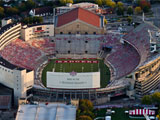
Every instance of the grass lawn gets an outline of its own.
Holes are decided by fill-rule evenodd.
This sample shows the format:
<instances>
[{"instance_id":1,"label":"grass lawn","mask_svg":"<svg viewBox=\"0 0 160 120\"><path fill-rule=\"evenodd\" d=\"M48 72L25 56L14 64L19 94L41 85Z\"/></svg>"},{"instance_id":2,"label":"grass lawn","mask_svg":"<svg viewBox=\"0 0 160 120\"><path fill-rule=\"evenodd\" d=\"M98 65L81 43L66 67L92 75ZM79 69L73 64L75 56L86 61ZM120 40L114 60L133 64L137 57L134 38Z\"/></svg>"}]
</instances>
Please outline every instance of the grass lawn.
<instances>
[{"instance_id":1,"label":"grass lawn","mask_svg":"<svg viewBox=\"0 0 160 120\"><path fill-rule=\"evenodd\" d=\"M100 70L100 76L101 80L100 83L102 88L106 86L109 82L110 78L110 72L108 67L104 64L103 60L97 60L99 61L98 65L97 63L55 63L56 60L64 60L62 59L54 59L50 61L47 66L43 69L42 76L42 82L46 87L46 75L47 71L52 71L54 70L56 72L73 72L71 71L80 72L98 72L99 68ZM88 59L84 59L82 60L92 61L94 60ZM68 59L63 59L66 60ZM83 67L83 71L82 69Z\"/></svg>"},{"instance_id":2,"label":"grass lawn","mask_svg":"<svg viewBox=\"0 0 160 120\"><path fill-rule=\"evenodd\" d=\"M115 113L111 115L111 119L114 120L146 120L144 119L137 119L129 118L129 115L124 113L126 109L127 110L133 110L130 108L131 109L127 108L113 108L112 110L116 111L115 112ZM102 109L98 110L95 110L94 112L96 115L96 117L105 117L105 116L107 109Z\"/></svg>"}]
</instances>

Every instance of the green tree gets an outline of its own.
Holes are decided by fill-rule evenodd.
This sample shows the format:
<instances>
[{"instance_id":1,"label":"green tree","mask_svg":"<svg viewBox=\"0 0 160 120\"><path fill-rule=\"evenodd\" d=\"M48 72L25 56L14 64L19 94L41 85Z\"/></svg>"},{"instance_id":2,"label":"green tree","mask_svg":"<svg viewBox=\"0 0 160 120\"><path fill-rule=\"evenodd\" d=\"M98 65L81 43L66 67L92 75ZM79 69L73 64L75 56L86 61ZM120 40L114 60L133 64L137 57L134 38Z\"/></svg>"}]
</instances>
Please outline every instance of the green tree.
<instances>
[{"instance_id":1,"label":"green tree","mask_svg":"<svg viewBox=\"0 0 160 120\"><path fill-rule=\"evenodd\" d=\"M127 14L132 15L133 13L133 9L130 5L127 10Z\"/></svg>"},{"instance_id":2,"label":"green tree","mask_svg":"<svg viewBox=\"0 0 160 120\"><path fill-rule=\"evenodd\" d=\"M93 112L89 111L83 111L82 114L90 117L91 117L93 120L95 116Z\"/></svg>"},{"instance_id":3,"label":"green tree","mask_svg":"<svg viewBox=\"0 0 160 120\"><path fill-rule=\"evenodd\" d=\"M29 24L33 24L33 17L29 17Z\"/></svg>"},{"instance_id":4,"label":"green tree","mask_svg":"<svg viewBox=\"0 0 160 120\"><path fill-rule=\"evenodd\" d=\"M62 5L66 5L66 0L60 0L60 4Z\"/></svg>"},{"instance_id":5,"label":"green tree","mask_svg":"<svg viewBox=\"0 0 160 120\"><path fill-rule=\"evenodd\" d=\"M32 0L27 0L26 4L26 8L29 10L35 7L36 7L36 3Z\"/></svg>"},{"instance_id":6,"label":"green tree","mask_svg":"<svg viewBox=\"0 0 160 120\"><path fill-rule=\"evenodd\" d=\"M160 105L160 92L154 92L156 93L152 94L152 99L153 103L158 104Z\"/></svg>"},{"instance_id":7,"label":"green tree","mask_svg":"<svg viewBox=\"0 0 160 120\"><path fill-rule=\"evenodd\" d=\"M6 9L6 14L9 15L16 15L20 12L19 11L16 7L11 7Z\"/></svg>"},{"instance_id":8,"label":"green tree","mask_svg":"<svg viewBox=\"0 0 160 120\"><path fill-rule=\"evenodd\" d=\"M29 17L27 17L23 19L22 22L25 24L29 24Z\"/></svg>"},{"instance_id":9,"label":"green tree","mask_svg":"<svg viewBox=\"0 0 160 120\"><path fill-rule=\"evenodd\" d=\"M21 3L19 6L19 9L22 13L22 11L26 11L27 9L25 3Z\"/></svg>"},{"instance_id":10,"label":"green tree","mask_svg":"<svg viewBox=\"0 0 160 120\"><path fill-rule=\"evenodd\" d=\"M80 120L92 120L92 118L88 116L84 115L81 116L77 119Z\"/></svg>"},{"instance_id":11,"label":"green tree","mask_svg":"<svg viewBox=\"0 0 160 120\"><path fill-rule=\"evenodd\" d=\"M116 7L116 3L115 2L111 2L110 7L115 8Z\"/></svg>"},{"instance_id":12,"label":"green tree","mask_svg":"<svg viewBox=\"0 0 160 120\"><path fill-rule=\"evenodd\" d=\"M144 104L148 105L152 104L152 99L150 95L146 95L144 96L143 96L141 101L143 105Z\"/></svg>"},{"instance_id":13,"label":"green tree","mask_svg":"<svg viewBox=\"0 0 160 120\"><path fill-rule=\"evenodd\" d=\"M99 5L100 6L102 6L102 0L95 0L95 3Z\"/></svg>"},{"instance_id":14,"label":"green tree","mask_svg":"<svg viewBox=\"0 0 160 120\"><path fill-rule=\"evenodd\" d=\"M86 119L87 120L91 118L92 119L94 119L95 116L93 112L92 113L93 109L93 105L91 101L84 99L86 100L80 100L79 103L79 109L77 111L77 119L80 120L85 120Z\"/></svg>"},{"instance_id":15,"label":"green tree","mask_svg":"<svg viewBox=\"0 0 160 120\"><path fill-rule=\"evenodd\" d=\"M116 3L111 0L104 0L103 3L103 4L108 6L114 8L116 7Z\"/></svg>"},{"instance_id":16,"label":"green tree","mask_svg":"<svg viewBox=\"0 0 160 120\"><path fill-rule=\"evenodd\" d=\"M136 3L139 7L140 5L140 1L142 0L136 0Z\"/></svg>"},{"instance_id":17,"label":"green tree","mask_svg":"<svg viewBox=\"0 0 160 120\"><path fill-rule=\"evenodd\" d=\"M142 13L142 11L141 7L136 7L134 10L136 14L138 14Z\"/></svg>"},{"instance_id":18,"label":"green tree","mask_svg":"<svg viewBox=\"0 0 160 120\"><path fill-rule=\"evenodd\" d=\"M72 3L73 5L73 0L66 0L66 3Z\"/></svg>"},{"instance_id":19,"label":"green tree","mask_svg":"<svg viewBox=\"0 0 160 120\"><path fill-rule=\"evenodd\" d=\"M4 16L4 8L2 7L0 7L0 18L3 18Z\"/></svg>"},{"instance_id":20,"label":"green tree","mask_svg":"<svg viewBox=\"0 0 160 120\"><path fill-rule=\"evenodd\" d=\"M117 5L117 7L124 7L122 2L118 2Z\"/></svg>"},{"instance_id":21,"label":"green tree","mask_svg":"<svg viewBox=\"0 0 160 120\"><path fill-rule=\"evenodd\" d=\"M124 15L124 8L122 7L118 7L116 13L117 11L117 15Z\"/></svg>"},{"instance_id":22,"label":"green tree","mask_svg":"<svg viewBox=\"0 0 160 120\"><path fill-rule=\"evenodd\" d=\"M32 23L42 23L43 21L43 17L39 16L41 17L35 16L31 19L33 19Z\"/></svg>"},{"instance_id":23,"label":"green tree","mask_svg":"<svg viewBox=\"0 0 160 120\"><path fill-rule=\"evenodd\" d=\"M149 11L151 7L150 3L146 0L141 0L140 2L140 6L143 11L145 12L149 12Z\"/></svg>"}]
</instances>

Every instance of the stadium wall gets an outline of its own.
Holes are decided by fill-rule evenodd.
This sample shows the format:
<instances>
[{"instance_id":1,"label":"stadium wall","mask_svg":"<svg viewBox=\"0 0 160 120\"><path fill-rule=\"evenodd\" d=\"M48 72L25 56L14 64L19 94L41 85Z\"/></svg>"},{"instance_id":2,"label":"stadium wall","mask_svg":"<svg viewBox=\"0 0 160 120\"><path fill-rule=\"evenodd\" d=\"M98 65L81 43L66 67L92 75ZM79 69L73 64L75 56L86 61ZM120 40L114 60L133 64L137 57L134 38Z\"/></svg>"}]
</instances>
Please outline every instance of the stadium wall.
<instances>
[{"instance_id":1,"label":"stadium wall","mask_svg":"<svg viewBox=\"0 0 160 120\"><path fill-rule=\"evenodd\" d=\"M136 76L132 77L135 78L135 85L136 95L141 96L149 94L151 91L156 89L156 87L157 89L160 83L160 74L159 70L160 62L160 57L158 57L146 63L142 66L138 68L134 74Z\"/></svg>"},{"instance_id":2,"label":"stadium wall","mask_svg":"<svg viewBox=\"0 0 160 120\"><path fill-rule=\"evenodd\" d=\"M53 37L54 35L54 26L53 24L49 24L45 23L47 24L37 24L29 26L26 25L22 27L21 32L21 38L26 41L30 40L31 39L41 38L48 37Z\"/></svg>"},{"instance_id":3,"label":"stadium wall","mask_svg":"<svg viewBox=\"0 0 160 120\"><path fill-rule=\"evenodd\" d=\"M13 40L19 37L20 37L21 23L15 23L13 24L9 24L1 28L0 33L0 50L7 44L8 44Z\"/></svg>"},{"instance_id":4,"label":"stadium wall","mask_svg":"<svg viewBox=\"0 0 160 120\"><path fill-rule=\"evenodd\" d=\"M22 97L26 97L26 91L32 87L34 83L34 73L35 72L24 69L10 69L2 65L0 65L0 83L1 83L9 87L14 89L14 100L16 105L17 103L19 98Z\"/></svg>"},{"instance_id":5,"label":"stadium wall","mask_svg":"<svg viewBox=\"0 0 160 120\"><path fill-rule=\"evenodd\" d=\"M77 21L71 22L60 27L55 27L55 34L92 34L90 35L97 34L104 34L104 29L100 27L96 27L92 25L86 23L80 20L75 20Z\"/></svg>"},{"instance_id":6,"label":"stadium wall","mask_svg":"<svg viewBox=\"0 0 160 120\"><path fill-rule=\"evenodd\" d=\"M77 37L74 35L56 35L55 39L56 45L56 50L57 54L74 54L76 56L75 54L93 54L97 55L97 54L99 51L101 41L97 40L96 41L97 34L96 36L94 35L85 35L77 36ZM86 39L87 37L92 40L88 40Z\"/></svg>"}]
</instances>

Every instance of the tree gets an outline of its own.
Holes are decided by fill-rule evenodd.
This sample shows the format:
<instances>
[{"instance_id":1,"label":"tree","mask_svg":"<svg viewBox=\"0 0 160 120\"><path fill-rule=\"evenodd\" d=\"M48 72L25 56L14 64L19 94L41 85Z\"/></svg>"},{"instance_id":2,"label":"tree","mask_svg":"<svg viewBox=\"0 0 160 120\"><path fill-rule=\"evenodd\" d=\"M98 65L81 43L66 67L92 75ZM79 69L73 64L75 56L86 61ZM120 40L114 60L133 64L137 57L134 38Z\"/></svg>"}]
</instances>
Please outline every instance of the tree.
<instances>
[{"instance_id":1,"label":"tree","mask_svg":"<svg viewBox=\"0 0 160 120\"><path fill-rule=\"evenodd\" d=\"M124 15L124 8L122 7L118 7L117 12L116 10L117 14L118 15Z\"/></svg>"},{"instance_id":2,"label":"tree","mask_svg":"<svg viewBox=\"0 0 160 120\"><path fill-rule=\"evenodd\" d=\"M156 93L152 94L152 99L154 104L159 104L160 106L160 92L154 92Z\"/></svg>"},{"instance_id":3,"label":"tree","mask_svg":"<svg viewBox=\"0 0 160 120\"><path fill-rule=\"evenodd\" d=\"M9 8L6 9L6 14L9 15L16 15L20 12L19 11L17 8L13 7Z\"/></svg>"},{"instance_id":4,"label":"tree","mask_svg":"<svg viewBox=\"0 0 160 120\"><path fill-rule=\"evenodd\" d=\"M29 17L27 17L22 20L22 21L24 24L28 24L29 22Z\"/></svg>"},{"instance_id":5,"label":"tree","mask_svg":"<svg viewBox=\"0 0 160 120\"><path fill-rule=\"evenodd\" d=\"M127 14L132 15L133 13L133 9L130 5L127 10Z\"/></svg>"},{"instance_id":6,"label":"tree","mask_svg":"<svg viewBox=\"0 0 160 120\"><path fill-rule=\"evenodd\" d=\"M4 8L2 7L0 7L0 18L4 17Z\"/></svg>"},{"instance_id":7,"label":"tree","mask_svg":"<svg viewBox=\"0 0 160 120\"><path fill-rule=\"evenodd\" d=\"M91 101L87 100L85 100L85 103L89 111L93 111L93 105Z\"/></svg>"},{"instance_id":8,"label":"tree","mask_svg":"<svg viewBox=\"0 0 160 120\"><path fill-rule=\"evenodd\" d=\"M138 14L140 14L142 11L141 7L136 7L135 9L135 13Z\"/></svg>"},{"instance_id":9,"label":"tree","mask_svg":"<svg viewBox=\"0 0 160 120\"><path fill-rule=\"evenodd\" d=\"M102 0L95 0L95 3L99 5L100 6L102 6Z\"/></svg>"},{"instance_id":10,"label":"tree","mask_svg":"<svg viewBox=\"0 0 160 120\"><path fill-rule=\"evenodd\" d=\"M145 95L144 97L143 95L141 102L142 100L142 104L147 104L148 105L152 104L152 99L150 95Z\"/></svg>"},{"instance_id":11,"label":"tree","mask_svg":"<svg viewBox=\"0 0 160 120\"><path fill-rule=\"evenodd\" d=\"M41 17L35 16L32 18L32 23L42 23L43 21L43 17L39 16Z\"/></svg>"},{"instance_id":12,"label":"tree","mask_svg":"<svg viewBox=\"0 0 160 120\"><path fill-rule=\"evenodd\" d=\"M111 2L110 7L115 8L116 7L116 3L115 2Z\"/></svg>"},{"instance_id":13,"label":"tree","mask_svg":"<svg viewBox=\"0 0 160 120\"><path fill-rule=\"evenodd\" d=\"M22 13L22 11L26 11L27 9L25 3L21 3L19 6L19 9Z\"/></svg>"},{"instance_id":14,"label":"tree","mask_svg":"<svg viewBox=\"0 0 160 120\"><path fill-rule=\"evenodd\" d=\"M117 7L123 7L123 3L122 2L118 2L117 5Z\"/></svg>"},{"instance_id":15,"label":"tree","mask_svg":"<svg viewBox=\"0 0 160 120\"><path fill-rule=\"evenodd\" d=\"M93 105L91 101L87 100L80 100L79 103L79 109L77 111L77 119L80 120L87 120L94 119L95 116L93 112L92 113L93 109Z\"/></svg>"},{"instance_id":16,"label":"tree","mask_svg":"<svg viewBox=\"0 0 160 120\"><path fill-rule=\"evenodd\" d=\"M132 20L132 17L130 16L127 17L128 24L131 24Z\"/></svg>"},{"instance_id":17,"label":"tree","mask_svg":"<svg viewBox=\"0 0 160 120\"><path fill-rule=\"evenodd\" d=\"M140 1L142 0L136 0L136 3L139 7L140 5Z\"/></svg>"},{"instance_id":18,"label":"tree","mask_svg":"<svg viewBox=\"0 0 160 120\"><path fill-rule=\"evenodd\" d=\"M111 0L104 0L103 3L104 1L104 5L106 5L110 7L115 8L116 7L116 3Z\"/></svg>"},{"instance_id":19,"label":"tree","mask_svg":"<svg viewBox=\"0 0 160 120\"><path fill-rule=\"evenodd\" d=\"M66 0L66 3L72 3L73 5L73 0Z\"/></svg>"},{"instance_id":20,"label":"tree","mask_svg":"<svg viewBox=\"0 0 160 120\"><path fill-rule=\"evenodd\" d=\"M92 118L88 116L84 115L81 116L77 119L80 120L92 120Z\"/></svg>"},{"instance_id":21,"label":"tree","mask_svg":"<svg viewBox=\"0 0 160 120\"><path fill-rule=\"evenodd\" d=\"M43 17L39 17L35 16L36 17L27 17L22 20L23 23L26 24L31 24L42 23L43 21Z\"/></svg>"},{"instance_id":22,"label":"tree","mask_svg":"<svg viewBox=\"0 0 160 120\"><path fill-rule=\"evenodd\" d=\"M151 7L150 3L146 0L141 0L140 2L140 6L143 11L145 12L149 12L149 11Z\"/></svg>"},{"instance_id":23,"label":"tree","mask_svg":"<svg viewBox=\"0 0 160 120\"><path fill-rule=\"evenodd\" d=\"M36 5L36 3L32 0L27 0L26 4L26 8L29 9L31 9L35 7Z\"/></svg>"},{"instance_id":24,"label":"tree","mask_svg":"<svg viewBox=\"0 0 160 120\"><path fill-rule=\"evenodd\" d=\"M104 21L105 26L108 22L105 18Z\"/></svg>"},{"instance_id":25,"label":"tree","mask_svg":"<svg viewBox=\"0 0 160 120\"><path fill-rule=\"evenodd\" d=\"M66 5L66 0L60 0L60 4L62 5Z\"/></svg>"}]
</instances>

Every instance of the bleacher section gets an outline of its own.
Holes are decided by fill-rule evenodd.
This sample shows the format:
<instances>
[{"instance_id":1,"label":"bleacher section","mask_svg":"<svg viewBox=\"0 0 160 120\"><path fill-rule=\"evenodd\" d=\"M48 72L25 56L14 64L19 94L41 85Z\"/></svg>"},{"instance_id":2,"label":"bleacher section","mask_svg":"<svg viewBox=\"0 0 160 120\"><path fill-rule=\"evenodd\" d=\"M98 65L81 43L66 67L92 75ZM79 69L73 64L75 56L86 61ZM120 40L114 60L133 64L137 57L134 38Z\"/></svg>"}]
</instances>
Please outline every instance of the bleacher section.
<instances>
[{"instance_id":1,"label":"bleacher section","mask_svg":"<svg viewBox=\"0 0 160 120\"><path fill-rule=\"evenodd\" d=\"M17 40L12 41L10 44L6 45L4 49L0 51L1 56L12 63L12 64L22 67L29 69L35 69L39 63L40 62L36 62L41 60L40 59L44 56L46 55L41 51L31 46L25 42L19 39L15 39Z\"/></svg>"},{"instance_id":2,"label":"bleacher section","mask_svg":"<svg viewBox=\"0 0 160 120\"><path fill-rule=\"evenodd\" d=\"M56 49L57 53L62 54L69 54L67 53L72 54L97 54L99 50L100 46L101 39L100 35L83 35L79 36L71 35L56 35L55 39L56 45Z\"/></svg>"},{"instance_id":3,"label":"bleacher section","mask_svg":"<svg viewBox=\"0 0 160 120\"><path fill-rule=\"evenodd\" d=\"M47 54L45 55L51 55L55 53L55 44L52 40L51 42L51 39L47 38L38 38L40 39L36 39L28 40L27 43L29 43L32 47L36 47L34 48L41 50L45 53Z\"/></svg>"},{"instance_id":4,"label":"bleacher section","mask_svg":"<svg viewBox=\"0 0 160 120\"><path fill-rule=\"evenodd\" d=\"M144 23L140 25L134 29L128 34L123 37L125 41L129 42L129 43L137 49L141 57L140 64L142 64L150 55L150 37L148 31L149 30L154 30L156 29L155 26L152 25L148 23Z\"/></svg>"},{"instance_id":5,"label":"bleacher section","mask_svg":"<svg viewBox=\"0 0 160 120\"><path fill-rule=\"evenodd\" d=\"M139 63L140 57L136 50L130 45L127 43L124 44L120 43L120 35L118 34L108 34L104 39L105 43L101 44L104 45L111 47L112 49L111 53L105 58L105 61L109 63L113 68L114 70L114 74L116 78L119 78L124 76L128 74L134 70Z\"/></svg>"}]
</instances>

